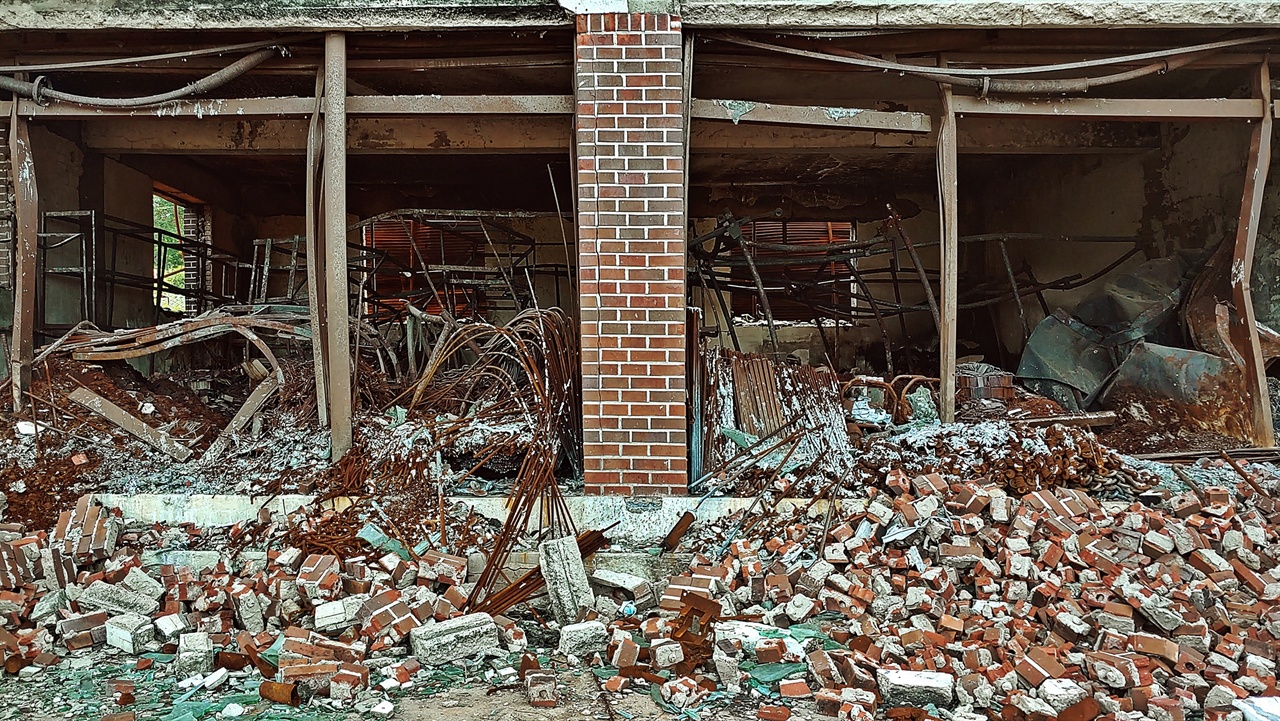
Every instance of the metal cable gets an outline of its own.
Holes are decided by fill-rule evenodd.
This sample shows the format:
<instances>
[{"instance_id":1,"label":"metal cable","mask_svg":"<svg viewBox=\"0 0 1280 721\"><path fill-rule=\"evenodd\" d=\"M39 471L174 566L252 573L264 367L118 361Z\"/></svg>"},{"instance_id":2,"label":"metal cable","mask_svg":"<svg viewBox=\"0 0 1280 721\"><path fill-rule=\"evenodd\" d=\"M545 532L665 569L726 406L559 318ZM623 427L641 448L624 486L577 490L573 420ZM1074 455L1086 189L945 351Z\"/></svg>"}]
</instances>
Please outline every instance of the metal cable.
<instances>
[{"instance_id":1,"label":"metal cable","mask_svg":"<svg viewBox=\"0 0 1280 721\"><path fill-rule=\"evenodd\" d=\"M1280 32L1157 51L1068 63L1014 68L947 68L946 74L951 77L969 76L976 78L1059 72L1150 60L1157 60L1221 50L1234 47L1280 40ZM838 61L875 69L913 74L928 72L928 68L885 60L851 51L836 56L786 46L774 45L727 33L712 33L706 37L736 44L809 57L832 60L838 57Z\"/></svg>"},{"instance_id":2,"label":"metal cable","mask_svg":"<svg viewBox=\"0 0 1280 721\"><path fill-rule=\"evenodd\" d=\"M146 56L90 60L64 63L53 63L37 65L22 65L0 66L0 73L64 71L84 68L105 67L138 64L176 59L183 59L265 48L265 47L280 46L319 36L313 35L297 34L278 39L245 43Z\"/></svg>"},{"instance_id":3,"label":"metal cable","mask_svg":"<svg viewBox=\"0 0 1280 721\"><path fill-rule=\"evenodd\" d=\"M52 100L93 107L134 108L150 106L213 90L245 74L276 55L288 56L288 49L280 46L273 46L255 51L223 69L175 90L143 97L127 98L104 98L68 93L51 89L43 75L28 83L8 76L0 75L0 89L40 102Z\"/></svg>"},{"instance_id":4,"label":"metal cable","mask_svg":"<svg viewBox=\"0 0 1280 721\"><path fill-rule=\"evenodd\" d=\"M749 47L826 61L897 72L953 85L978 89L984 98L988 93L1019 94L1065 93L1082 93L1091 89L1177 69L1216 52L1222 48L1201 48L1181 53L1171 59L1157 61L1139 68L1103 76L1057 79L993 78L999 71L949 68L945 70L888 62L849 51L841 51L837 54L826 53L770 44L730 35L714 35L716 39ZM1274 38L1280 35L1269 35L1258 38ZM975 73L982 77L967 77Z\"/></svg>"}]
</instances>

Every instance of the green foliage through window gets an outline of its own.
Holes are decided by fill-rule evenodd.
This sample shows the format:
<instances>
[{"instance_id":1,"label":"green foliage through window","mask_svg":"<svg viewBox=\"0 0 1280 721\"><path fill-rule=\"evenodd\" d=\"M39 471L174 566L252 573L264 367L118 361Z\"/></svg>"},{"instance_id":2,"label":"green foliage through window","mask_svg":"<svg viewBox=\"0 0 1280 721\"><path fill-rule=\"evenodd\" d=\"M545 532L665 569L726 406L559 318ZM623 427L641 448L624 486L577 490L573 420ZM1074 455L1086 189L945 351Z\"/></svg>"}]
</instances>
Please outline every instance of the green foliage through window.
<instances>
[{"instance_id":1,"label":"green foliage through window","mask_svg":"<svg viewBox=\"0 0 1280 721\"><path fill-rule=\"evenodd\" d=\"M186 209L173 201L158 195L153 195L153 224L155 228L177 235L181 235ZM155 267L163 269L164 282L179 288L185 288L184 258L182 252L175 248L157 246L154 251ZM161 309L177 313L185 312L186 298L179 294L166 292L161 296ZM156 240L171 243L176 242L174 238L156 232ZM164 253L164 263L160 264L161 254Z\"/></svg>"}]
</instances>

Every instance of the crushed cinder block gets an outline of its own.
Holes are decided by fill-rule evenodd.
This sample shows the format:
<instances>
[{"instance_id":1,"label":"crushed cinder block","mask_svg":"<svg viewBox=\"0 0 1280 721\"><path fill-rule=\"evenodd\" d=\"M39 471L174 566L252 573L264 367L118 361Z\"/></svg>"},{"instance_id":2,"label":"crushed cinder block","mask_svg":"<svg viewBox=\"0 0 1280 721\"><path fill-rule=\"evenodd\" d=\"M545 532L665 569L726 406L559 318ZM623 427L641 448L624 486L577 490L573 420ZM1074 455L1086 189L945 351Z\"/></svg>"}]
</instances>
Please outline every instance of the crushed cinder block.
<instances>
[{"instance_id":1,"label":"crushed cinder block","mask_svg":"<svg viewBox=\"0 0 1280 721\"><path fill-rule=\"evenodd\" d=\"M153 621L157 633L161 639L168 641L175 639L180 635L194 629L186 613L173 613L160 616Z\"/></svg>"},{"instance_id":2,"label":"crushed cinder block","mask_svg":"<svg viewBox=\"0 0 1280 721\"><path fill-rule=\"evenodd\" d=\"M154 579L139 567L134 567L129 569L121 584L131 591L147 598L158 599L165 594L165 588L163 584Z\"/></svg>"},{"instance_id":3,"label":"crushed cinder block","mask_svg":"<svg viewBox=\"0 0 1280 721\"><path fill-rule=\"evenodd\" d=\"M323 633L338 632L359 624L358 615L362 606L371 598L366 594L354 594L335 600L316 605L314 609L313 622L316 630Z\"/></svg>"},{"instance_id":4,"label":"crushed cinder block","mask_svg":"<svg viewBox=\"0 0 1280 721\"><path fill-rule=\"evenodd\" d=\"M1089 692L1074 681L1069 679L1048 679L1041 684L1038 690L1039 699L1049 705L1053 711L1050 715L1056 716L1076 703L1090 696Z\"/></svg>"},{"instance_id":5,"label":"crushed cinder block","mask_svg":"<svg viewBox=\"0 0 1280 721\"><path fill-rule=\"evenodd\" d=\"M683 646L678 642L671 639L662 639L651 643L649 651L651 663L657 669L669 669L682 662L685 658Z\"/></svg>"},{"instance_id":6,"label":"crushed cinder block","mask_svg":"<svg viewBox=\"0 0 1280 721\"><path fill-rule=\"evenodd\" d=\"M646 579L631 574L604 569L596 569L590 576L589 582L605 592L619 592L621 596L628 600L632 601L637 611L645 611L657 605L657 597L652 584Z\"/></svg>"},{"instance_id":7,"label":"crushed cinder block","mask_svg":"<svg viewBox=\"0 0 1280 721\"><path fill-rule=\"evenodd\" d=\"M416 627L408 634L414 655L423 665L434 666L446 664L461 659L477 655L485 650L499 647L500 643L498 627L491 616L485 613L475 613L428 625Z\"/></svg>"},{"instance_id":8,"label":"crushed cinder block","mask_svg":"<svg viewBox=\"0 0 1280 721\"><path fill-rule=\"evenodd\" d=\"M943 708L949 707L954 699L954 677L948 674L935 672L889 669L879 669L876 673L876 683L883 703L888 706L898 707L902 706L923 707L930 704Z\"/></svg>"},{"instance_id":9,"label":"crushed cinder block","mask_svg":"<svg viewBox=\"0 0 1280 721\"><path fill-rule=\"evenodd\" d=\"M701 686L692 678L684 676L663 683L660 688L660 692L664 701L679 709L686 709L698 705L710 692Z\"/></svg>"},{"instance_id":10,"label":"crushed cinder block","mask_svg":"<svg viewBox=\"0 0 1280 721\"><path fill-rule=\"evenodd\" d=\"M209 634L201 632L182 633L179 639L177 653L175 661L175 675L182 677L208 673L213 669L214 659L214 647Z\"/></svg>"},{"instance_id":11,"label":"crushed cinder block","mask_svg":"<svg viewBox=\"0 0 1280 721\"><path fill-rule=\"evenodd\" d=\"M553 708L557 706L559 701L556 676L554 672L537 670L526 673L524 681L527 698L531 706L538 708Z\"/></svg>"},{"instance_id":12,"label":"crushed cinder block","mask_svg":"<svg viewBox=\"0 0 1280 721\"><path fill-rule=\"evenodd\" d=\"M134 613L150 617L159 610L159 604L157 600L119 585L113 585L100 580L92 583L81 592L75 602L82 608L104 611L115 614Z\"/></svg>"},{"instance_id":13,"label":"crushed cinder block","mask_svg":"<svg viewBox=\"0 0 1280 721\"><path fill-rule=\"evenodd\" d=\"M131 654L139 654L143 652L146 646L154 640L155 630L151 620L147 617L133 613L127 613L110 617L106 623L106 644Z\"/></svg>"},{"instance_id":14,"label":"crushed cinder block","mask_svg":"<svg viewBox=\"0 0 1280 721\"><path fill-rule=\"evenodd\" d=\"M557 622L563 626L575 622L581 610L593 608L594 600L576 538L568 537L539 543L539 564L546 583L547 592L553 614Z\"/></svg>"},{"instance_id":15,"label":"crushed cinder block","mask_svg":"<svg viewBox=\"0 0 1280 721\"><path fill-rule=\"evenodd\" d=\"M604 652L609 641L609 633L605 626L602 622L593 620L565 626L561 629L558 650L562 654L588 658L591 654Z\"/></svg>"}]
</instances>

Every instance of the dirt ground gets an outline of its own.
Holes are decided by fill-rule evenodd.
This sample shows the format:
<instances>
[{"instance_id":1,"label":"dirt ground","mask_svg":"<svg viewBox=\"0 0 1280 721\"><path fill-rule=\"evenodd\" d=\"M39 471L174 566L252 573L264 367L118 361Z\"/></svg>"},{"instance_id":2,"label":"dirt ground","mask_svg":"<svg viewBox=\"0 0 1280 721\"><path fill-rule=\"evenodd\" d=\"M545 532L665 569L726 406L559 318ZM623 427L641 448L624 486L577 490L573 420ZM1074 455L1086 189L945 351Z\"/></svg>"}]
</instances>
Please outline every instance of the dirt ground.
<instances>
[{"instance_id":1,"label":"dirt ground","mask_svg":"<svg viewBox=\"0 0 1280 721\"><path fill-rule=\"evenodd\" d=\"M475 686L454 689L427 699L402 699L397 704L397 714L392 718L404 721L581 721L588 719L603 721L655 721L679 718L660 710L646 694L627 692L620 696L608 693L615 715L611 717L601 700L591 674L585 671L579 675L560 673L561 697L560 705L553 709L534 708L529 705L522 690L508 689L489 694L487 687ZM743 721L756 719L758 700L741 699L727 706L720 704L699 711L697 717L703 721ZM793 709L792 719L796 721L815 721L811 702L802 702Z\"/></svg>"}]
</instances>

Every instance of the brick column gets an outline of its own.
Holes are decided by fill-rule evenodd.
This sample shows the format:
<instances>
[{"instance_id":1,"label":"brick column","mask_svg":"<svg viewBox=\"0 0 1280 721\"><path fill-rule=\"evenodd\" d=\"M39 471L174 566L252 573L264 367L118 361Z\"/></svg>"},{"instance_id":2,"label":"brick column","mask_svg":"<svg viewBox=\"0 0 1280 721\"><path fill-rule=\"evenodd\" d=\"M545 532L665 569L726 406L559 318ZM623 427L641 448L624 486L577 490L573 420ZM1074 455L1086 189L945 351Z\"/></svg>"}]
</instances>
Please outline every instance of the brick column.
<instances>
[{"instance_id":1,"label":"brick column","mask_svg":"<svg viewBox=\"0 0 1280 721\"><path fill-rule=\"evenodd\" d=\"M653 495L685 493L688 484L685 375L685 280L686 194L684 172L682 40L679 17L662 14L594 14L578 16L575 54L577 190L586 492L592 494Z\"/></svg>"}]
</instances>

